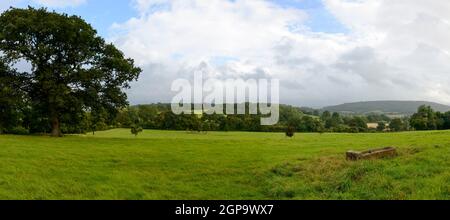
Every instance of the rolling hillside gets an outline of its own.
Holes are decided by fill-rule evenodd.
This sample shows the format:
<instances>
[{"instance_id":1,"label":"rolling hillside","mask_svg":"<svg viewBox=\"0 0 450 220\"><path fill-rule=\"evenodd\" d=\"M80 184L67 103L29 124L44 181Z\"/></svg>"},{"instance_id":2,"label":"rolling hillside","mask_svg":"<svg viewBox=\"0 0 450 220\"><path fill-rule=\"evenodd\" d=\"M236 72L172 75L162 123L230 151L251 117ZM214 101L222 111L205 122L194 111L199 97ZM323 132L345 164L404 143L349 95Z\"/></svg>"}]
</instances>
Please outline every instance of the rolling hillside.
<instances>
[{"instance_id":1,"label":"rolling hillside","mask_svg":"<svg viewBox=\"0 0 450 220\"><path fill-rule=\"evenodd\" d=\"M450 111L450 106L432 102L420 101L370 101L368 102L363 102L349 103L333 106L326 107L323 109L333 112L342 112L360 114L373 113L393 113L409 115L415 113L420 105L427 105L432 107L435 111L439 111L443 112Z\"/></svg>"}]
</instances>

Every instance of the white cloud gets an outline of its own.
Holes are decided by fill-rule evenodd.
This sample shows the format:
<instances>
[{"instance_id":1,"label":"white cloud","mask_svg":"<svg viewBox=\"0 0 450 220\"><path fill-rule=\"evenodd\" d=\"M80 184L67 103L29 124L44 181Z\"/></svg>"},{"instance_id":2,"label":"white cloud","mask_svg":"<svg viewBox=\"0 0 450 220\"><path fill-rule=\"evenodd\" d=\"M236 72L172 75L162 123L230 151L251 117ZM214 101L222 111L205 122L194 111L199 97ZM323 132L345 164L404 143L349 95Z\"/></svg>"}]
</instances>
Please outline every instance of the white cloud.
<instances>
[{"instance_id":1,"label":"white cloud","mask_svg":"<svg viewBox=\"0 0 450 220\"><path fill-rule=\"evenodd\" d=\"M257 57L259 53L267 53L267 51L254 51L255 47L267 50L282 36L290 34L285 26L292 22L299 22L306 17L302 12L295 10L285 10L263 1L245 1L239 0L234 2L214 0L208 1L182 0L175 0L170 2L170 9L157 11L149 14L145 14L138 18L133 19L117 27L127 30L126 36L119 36L115 41L124 47L134 55L140 63L159 61L169 59L175 55L182 59L195 60L199 61L205 58L210 58L216 56L226 56L231 57L235 56L251 58ZM143 8L148 8L149 2L165 2L152 0L148 1L140 0L138 5Z\"/></svg>"},{"instance_id":2,"label":"white cloud","mask_svg":"<svg viewBox=\"0 0 450 220\"><path fill-rule=\"evenodd\" d=\"M206 67L211 74L223 76L272 76L281 79L281 102L293 104L319 106L352 101L386 99L422 99L450 103L450 64L449 60L450 44L450 1L436 1L430 2L406 0L391 1L383 0L324 0L325 7L350 31L342 34L314 33L302 24L309 18L306 13L297 9L281 7L267 1L251 0L237 0L233 1L219 0L134 0L135 7L139 12L139 16L121 24L114 24L113 29L118 33L111 38L127 55L133 57L144 69L140 82L136 84L130 92L130 97L134 103L169 101L173 95L170 91L170 82L179 77L189 78L195 69Z\"/></svg>"},{"instance_id":3,"label":"white cloud","mask_svg":"<svg viewBox=\"0 0 450 220\"><path fill-rule=\"evenodd\" d=\"M450 1L431 1L426 2L418 0L399 0L395 1L379 0L356 1L342 0L326 0L325 2L329 10L343 23L348 27L352 28L352 34L356 35L361 39L368 39L366 43L376 52L376 58L383 61L383 65L377 65L377 67L385 65L385 69L372 73L370 71L377 68L366 65L360 70L360 74L369 74L392 82L391 87L400 86L408 86L402 90L409 92L409 99L422 99L438 101L449 104L449 91L442 88L450 87L450 66L449 61L450 39L450 13ZM390 95L395 98L399 93L387 93L392 89L388 88L386 96ZM362 64L368 60L363 60L358 64ZM376 82L375 79L368 82Z\"/></svg>"},{"instance_id":4,"label":"white cloud","mask_svg":"<svg viewBox=\"0 0 450 220\"><path fill-rule=\"evenodd\" d=\"M319 106L352 101L386 99L405 99L430 100L450 104L450 38L450 1L395 0L324 0L324 5L350 32L341 34L315 33L303 24L309 17L304 11L283 7L263 0L209 0L131 0L139 15L123 23L113 25L111 39L129 56L133 57L144 70L140 80L129 93L133 103L168 101L173 97L169 87L172 81L179 77L190 78L196 69L207 69L210 74L223 77L275 77L281 80L281 101L290 104ZM73 7L83 4L87 0L29 0L47 7ZM1 11L28 0L2 0L0 6Z\"/></svg>"}]
</instances>

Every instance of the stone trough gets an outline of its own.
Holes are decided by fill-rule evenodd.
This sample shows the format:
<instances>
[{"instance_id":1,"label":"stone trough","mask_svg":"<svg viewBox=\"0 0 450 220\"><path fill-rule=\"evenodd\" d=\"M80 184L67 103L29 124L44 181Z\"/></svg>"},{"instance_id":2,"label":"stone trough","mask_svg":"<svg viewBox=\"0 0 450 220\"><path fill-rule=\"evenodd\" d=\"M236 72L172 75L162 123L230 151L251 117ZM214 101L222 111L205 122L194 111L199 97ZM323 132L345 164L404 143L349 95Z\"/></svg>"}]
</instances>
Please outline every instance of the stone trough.
<instances>
[{"instance_id":1,"label":"stone trough","mask_svg":"<svg viewBox=\"0 0 450 220\"><path fill-rule=\"evenodd\" d=\"M384 148L369 150L361 152L353 151L348 151L346 154L347 160L355 161L365 159L376 159L388 157L393 157L397 155L397 153L396 148L392 147L387 147L385 148Z\"/></svg>"}]
</instances>

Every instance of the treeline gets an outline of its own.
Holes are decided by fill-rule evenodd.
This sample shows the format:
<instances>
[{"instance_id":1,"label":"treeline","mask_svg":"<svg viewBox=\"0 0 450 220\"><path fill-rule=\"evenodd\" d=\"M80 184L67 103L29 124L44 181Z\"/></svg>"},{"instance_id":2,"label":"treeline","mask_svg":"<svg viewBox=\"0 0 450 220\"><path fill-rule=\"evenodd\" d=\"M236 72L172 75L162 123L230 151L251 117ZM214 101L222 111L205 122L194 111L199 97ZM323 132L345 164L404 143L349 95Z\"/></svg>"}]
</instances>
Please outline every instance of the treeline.
<instances>
[{"instance_id":1,"label":"treeline","mask_svg":"<svg viewBox=\"0 0 450 220\"><path fill-rule=\"evenodd\" d=\"M219 114L207 115L209 114L195 115L176 115L172 113L169 104L153 104L151 105L142 105L130 107L121 111L116 119L116 126L125 128L129 128L138 124L145 129L178 130L201 131L244 131L267 132L284 132L288 127L292 127L298 132L366 132L370 131L367 125L369 123L383 122L388 123L391 119L384 115L375 114L364 116L342 116L338 113L331 113L327 111L321 113L317 110L301 108L285 105L280 105L280 115L278 124L271 126L261 126L261 117L267 117L262 115L252 115L248 114L242 115L227 115Z\"/></svg>"},{"instance_id":2,"label":"treeline","mask_svg":"<svg viewBox=\"0 0 450 220\"><path fill-rule=\"evenodd\" d=\"M423 106L419 107L418 112L411 116L410 121L411 126L416 130L445 130L450 129L450 111L448 112L443 113L434 111L430 106Z\"/></svg>"},{"instance_id":3,"label":"treeline","mask_svg":"<svg viewBox=\"0 0 450 220\"><path fill-rule=\"evenodd\" d=\"M132 126L138 124L145 129L176 130L207 131L254 131L279 132L284 131L285 126L281 126L294 118L302 118L304 115L299 108L285 105L280 105L280 121L282 123L272 126L261 126L261 117L268 117L260 114L252 115L247 113L242 115L236 114L229 115L217 114L186 114L176 115L172 112L169 104L153 104L151 105L146 105L132 106L120 112L116 120L117 126L127 128ZM319 120L308 120L308 123L304 123L306 126L313 127L321 125ZM245 108L248 109L248 102Z\"/></svg>"},{"instance_id":4,"label":"treeline","mask_svg":"<svg viewBox=\"0 0 450 220\"><path fill-rule=\"evenodd\" d=\"M280 105L280 119L278 124L271 126L261 126L261 117L267 117L261 114L257 115L246 114L244 115L231 115L215 114L211 115L205 114L199 115L185 114L177 115L173 114L168 104L155 104L153 105L143 105L130 107L120 112L116 121L116 125L124 128L128 128L138 124L145 129L174 130L203 131L243 131L266 132L284 132L288 126L293 126L297 132L324 132L328 131L345 132L360 132L367 131L367 122L370 120L366 117L342 117L337 113L331 114L327 111L322 114L313 115L305 114L301 108L285 105ZM379 116L384 119L388 117Z\"/></svg>"},{"instance_id":5,"label":"treeline","mask_svg":"<svg viewBox=\"0 0 450 220\"><path fill-rule=\"evenodd\" d=\"M421 106L416 114L409 117L392 119L384 115L376 114L353 116L344 116L336 112L332 113L327 111L321 112L317 110L304 112L305 109L286 105L280 105L280 119L278 124L271 126L262 126L260 119L267 116L246 114L242 115L202 114L186 114L176 115L172 112L169 104L151 104L147 105L130 106L121 110L112 119L107 111L102 114L86 112L70 124L68 119L61 124L61 128L64 133L85 133L118 128L177 130L198 132L213 131L241 131L264 132L284 132L292 128L295 132L340 132L345 133L372 132L392 132L416 130L435 130L450 129L450 112L443 113L434 111L430 106ZM0 133L20 134L39 133L47 133L51 131L51 127L47 121L39 117L35 117L31 109L13 110L13 108L0 108ZM367 125L376 123L377 127Z\"/></svg>"},{"instance_id":6,"label":"treeline","mask_svg":"<svg viewBox=\"0 0 450 220\"><path fill-rule=\"evenodd\" d=\"M128 128L138 125L145 129L176 130L201 131L244 131L267 132L285 132L288 128L292 128L297 132L343 132L347 133L370 132L392 132L422 130L437 130L450 129L450 112L443 113L434 111L430 106L423 106L419 107L418 112L410 117L396 118L392 119L385 115L381 114L356 115L352 116L346 115L342 115L336 112L332 113L328 111L321 112L317 110L295 107L287 105L280 105L280 119L278 124L271 126L260 126L260 120L263 115L220 115L216 114L212 115L176 115L172 113L169 104L154 104L150 105L142 105L130 107L121 111L115 121L115 126L124 128ZM368 124L376 124L376 127L369 127Z\"/></svg>"}]
</instances>

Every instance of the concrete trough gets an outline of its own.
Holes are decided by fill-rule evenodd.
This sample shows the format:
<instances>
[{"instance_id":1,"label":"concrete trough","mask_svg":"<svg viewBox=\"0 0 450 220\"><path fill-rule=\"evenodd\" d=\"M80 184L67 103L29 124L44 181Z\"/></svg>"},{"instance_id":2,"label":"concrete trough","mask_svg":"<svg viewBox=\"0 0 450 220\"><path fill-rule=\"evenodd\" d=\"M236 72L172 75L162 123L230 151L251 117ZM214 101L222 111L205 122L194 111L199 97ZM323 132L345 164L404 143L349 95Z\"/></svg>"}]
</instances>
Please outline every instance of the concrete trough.
<instances>
[{"instance_id":1,"label":"concrete trough","mask_svg":"<svg viewBox=\"0 0 450 220\"><path fill-rule=\"evenodd\" d=\"M346 156L347 160L354 161L365 159L377 159L389 157L395 157L397 154L396 148L392 147L386 147L384 148L374 149L361 152L355 151L347 151Z\"/></svg>"}]
</instances>

